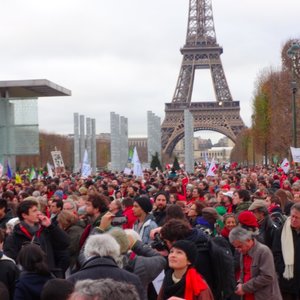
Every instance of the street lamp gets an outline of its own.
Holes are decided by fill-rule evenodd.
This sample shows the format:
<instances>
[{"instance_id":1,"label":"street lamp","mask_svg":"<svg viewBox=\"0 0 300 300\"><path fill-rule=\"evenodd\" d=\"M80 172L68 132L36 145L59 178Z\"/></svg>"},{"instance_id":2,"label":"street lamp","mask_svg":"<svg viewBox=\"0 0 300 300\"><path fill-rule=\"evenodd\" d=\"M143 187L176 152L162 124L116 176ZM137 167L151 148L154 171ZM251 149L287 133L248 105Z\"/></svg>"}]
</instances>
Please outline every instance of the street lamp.
<instances>
[{"instance_id":1,"label":"street lamp","mask_svg":"<svg viewBox=\"0 0 300 300\"><path fill-rule=\"evenodd\" d=\"M297 147L297 129L296 108L296 101L297 85L295 73L295 67L296 59L300 49L300 44L297 42L293 42L287 51L287 54L290 59L291 57L292 63L292 79L291 83L292 95L292 129L293 145L296 149Z\"/></svg>"}]
</instances>

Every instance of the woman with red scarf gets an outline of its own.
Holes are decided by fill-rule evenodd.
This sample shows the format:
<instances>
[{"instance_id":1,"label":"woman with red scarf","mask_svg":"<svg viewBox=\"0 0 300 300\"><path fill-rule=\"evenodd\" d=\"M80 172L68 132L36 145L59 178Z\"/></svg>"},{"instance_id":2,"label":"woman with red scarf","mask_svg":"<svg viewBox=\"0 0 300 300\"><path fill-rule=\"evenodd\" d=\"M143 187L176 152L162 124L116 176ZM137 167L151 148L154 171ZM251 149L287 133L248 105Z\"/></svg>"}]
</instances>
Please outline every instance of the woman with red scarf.
<instances>
[{"instance_id":1,"label":"woman with red scarf","mask_svg":"<svg viewBox=\"0 0 300 300\"><path fill-rule=\"evenodd\" d=\"M185 240L178 240L171 247L168 259L170 269L165 272L165 276L162 287L158 296L158 300L176 299L195 300L213 300L212 293L206 282L193 266L196 261L197 255L197 248L193 242Z\"/></svg>"}]
</instances>

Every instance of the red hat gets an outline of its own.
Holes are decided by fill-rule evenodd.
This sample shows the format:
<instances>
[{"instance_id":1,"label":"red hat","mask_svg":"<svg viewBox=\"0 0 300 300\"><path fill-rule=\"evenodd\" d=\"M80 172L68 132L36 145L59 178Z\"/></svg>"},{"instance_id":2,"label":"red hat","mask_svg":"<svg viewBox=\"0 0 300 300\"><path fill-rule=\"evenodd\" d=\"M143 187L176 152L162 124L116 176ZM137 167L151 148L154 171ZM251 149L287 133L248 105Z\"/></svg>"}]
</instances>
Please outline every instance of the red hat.
<instances>
[{"instance_id":1,"label":"red hat","mask_svg":"<svg viewBox=\"0 0 300 300\"><path fill-rule=\"evenodd\" d=\"M259 227L259 225L255 216L251 211L242 211L238 216L238 220L240 224L245 226L257 228Z\"/></svg>"}]
</instances>

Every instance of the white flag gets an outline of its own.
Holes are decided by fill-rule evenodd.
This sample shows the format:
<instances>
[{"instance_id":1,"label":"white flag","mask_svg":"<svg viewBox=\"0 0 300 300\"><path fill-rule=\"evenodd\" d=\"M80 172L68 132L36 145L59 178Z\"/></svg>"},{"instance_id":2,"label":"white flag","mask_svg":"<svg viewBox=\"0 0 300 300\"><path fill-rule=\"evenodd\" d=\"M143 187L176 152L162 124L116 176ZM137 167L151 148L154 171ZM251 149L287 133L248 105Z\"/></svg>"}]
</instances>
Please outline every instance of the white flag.
<instances>
[{"instance_id":1,"label":"white flag","mask_svg":"<svg viewBox=\"0 0 300 300\"><path fill-rule=\"evenodd\" d=\"M283 169L284 173L285 173L287 174L290 168L290 164L288 160L287 159L286 157L281 164L281 168Z\"/></svg>"},{"instance_id":2,"label":"white flag","mask_svg":"<svg viewBox=\"0 0 300 300\"><path fill-rule=\"evenodd\" d=\"M293 159L294 162L298 162L299 164L300 160L300 148L298 148L290 147Z\"/></svg>"},{"instance_id":3,"label":"white flag","mask_svg":"<svg viewBox=\"0 0 300 300\"><path fill-rule=\"evenodd\" d=\"M55 177L53 175L52 167L49 162L48 164L47 162L47 166L48 176L50 176L51 178Z\"/></svg>"},{"instance_id":4,"label":"white flag","mask_svg":"<svg viewBox=\"0 0 300 300\"><path fill-rule=\"evenodd\" d=\"M3 173L3 169L4 169L2 164L0 162L0 177L2 177Z\"/></svg>"},{"instance_id":5,"label":"white flag","mask_svg":"<svg viewBox=\"0 0 300 300\"><path fill-rule=\"evenodd\" d=\"M88 153L87 150L85 150L84 155L81 171L81 176L84 178L86 178L91 175L91 167L89 163L88 157Z\"/></svg>"},{"instance_id":6,"label":"white flag","mask_svg":"<svg viewBox=\"0 0 300 300\"><path fill-rule=\"evenodd\" d=\"M206 176L214 176L216 175L217 167L214 161L214 160L213 158L211 162Z\"/></svg>"},{"instance_id":7,"label":"white flag","mask_svg":"<svg viewBox=\"0 0 300 300\"><path fill-rule=\"evenodd\" d=\"M143 177L142 165L141 165L138 155L136 147L135 146L133 155L132 159L133 169L133 173L136 177L137 176Z\"/></svg>"}]
</instances>

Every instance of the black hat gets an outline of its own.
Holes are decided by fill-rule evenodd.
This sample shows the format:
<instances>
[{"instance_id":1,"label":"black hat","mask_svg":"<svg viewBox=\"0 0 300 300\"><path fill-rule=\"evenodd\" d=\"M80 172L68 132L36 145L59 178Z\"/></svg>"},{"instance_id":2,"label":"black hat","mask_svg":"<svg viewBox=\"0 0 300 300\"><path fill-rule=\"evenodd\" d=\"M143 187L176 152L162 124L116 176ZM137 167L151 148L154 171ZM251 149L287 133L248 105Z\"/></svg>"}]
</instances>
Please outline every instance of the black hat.
<instances>
[{"instance_id":1,"label":"black hat","mask_svg":"<svg viewBox=\"0 0 300 300\"><path fill-rule=\"evenodd\" d=\"M136 197L138 198L134 199L134 202L138 202L137 203L142 209L145 213L148 213L152 211L152 205L151 201L148 197L142 196L140 197Z\"/></svg>"},{"instance_id":2,"label":"black hat","mask_svg":"<svg viewBox=\"0 0 300 300\"><path fill-rule=\"evenodd\" d=\"M184 240L178 240L180 241L176 241L172 246L172 248L176 248L181 250L184 251L187 257L192 266L193 265L195 264L197 259L198 253L196 245L192 241Z\"/></svg>"}]
</instances>

